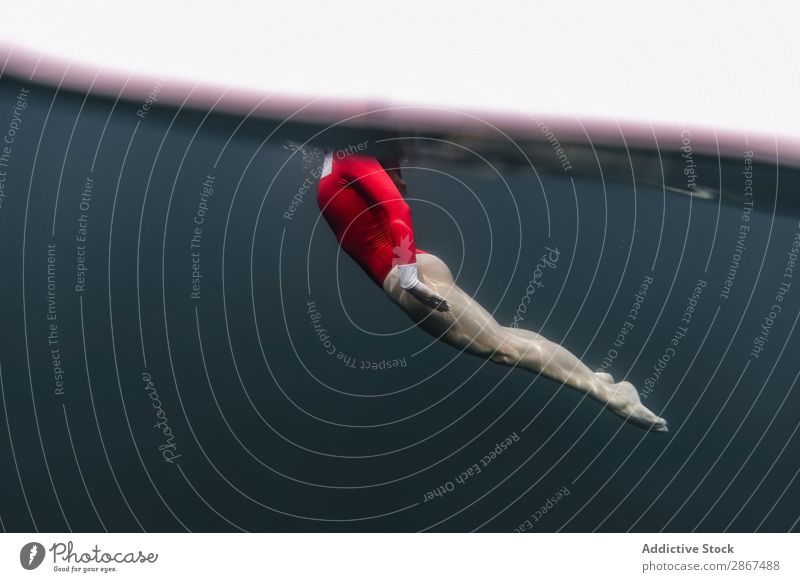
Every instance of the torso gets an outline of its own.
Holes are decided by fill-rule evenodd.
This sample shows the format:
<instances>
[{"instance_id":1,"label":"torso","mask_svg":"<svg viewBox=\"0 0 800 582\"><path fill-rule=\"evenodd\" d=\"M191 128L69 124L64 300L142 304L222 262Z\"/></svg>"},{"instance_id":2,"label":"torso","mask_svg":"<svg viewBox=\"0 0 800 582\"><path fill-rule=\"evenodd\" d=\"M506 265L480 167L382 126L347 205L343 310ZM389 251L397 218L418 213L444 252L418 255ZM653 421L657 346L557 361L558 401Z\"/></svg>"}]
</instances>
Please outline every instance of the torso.
<instances>
[{"instance_id":1,"label":"torso","mask_svg":"<svg viewBox=\"0 0 800 582\"><path fill-rule=\"evenodd\" d=\"M364 197L355 185L361 177L353 168L356 156L349 156L336 160L329 152L325 157L318 189L318 202L323 215L329 224L341 246L369 275L380 286L394 265L396 257L392 235L388 221L392 219L384 205L375 203ZM396 196L406 208L405 202L395 188Z\"/></svg>"}]
</instances>

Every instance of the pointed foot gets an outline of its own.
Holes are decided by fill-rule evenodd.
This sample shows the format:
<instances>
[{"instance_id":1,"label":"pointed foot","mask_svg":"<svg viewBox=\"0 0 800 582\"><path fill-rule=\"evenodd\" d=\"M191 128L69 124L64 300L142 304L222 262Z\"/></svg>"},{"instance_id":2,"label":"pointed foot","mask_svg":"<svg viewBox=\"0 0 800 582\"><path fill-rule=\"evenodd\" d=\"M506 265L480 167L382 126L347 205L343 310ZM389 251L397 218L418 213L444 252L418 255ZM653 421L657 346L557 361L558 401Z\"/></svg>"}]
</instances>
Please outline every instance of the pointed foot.
<instances>
[{"instance_id":1,"label":"pointed foot","mask_svg":"<svg viewBox=\"0 0 800 582\"><path fill-rule=\"evenodd\" d=\"M645 406L642 403L638 393L634 386L630 382L623 381L613 385L613 394L612 398L609 402L609 407L617 414L622 417L627 421L644 429L656 432L668 432L668 429L666 420L658 416Z\"/></svg>"}]
</instances>

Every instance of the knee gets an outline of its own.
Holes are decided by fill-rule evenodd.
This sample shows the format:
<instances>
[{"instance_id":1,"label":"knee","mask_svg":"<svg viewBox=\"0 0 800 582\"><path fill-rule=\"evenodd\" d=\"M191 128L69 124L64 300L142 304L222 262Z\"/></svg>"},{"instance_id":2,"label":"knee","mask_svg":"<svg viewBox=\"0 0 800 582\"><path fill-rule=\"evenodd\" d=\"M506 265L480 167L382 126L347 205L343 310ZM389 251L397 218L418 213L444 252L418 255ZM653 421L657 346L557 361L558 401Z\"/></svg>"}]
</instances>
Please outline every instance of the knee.
<instances>
[{"instance_id":1,"label":"knee","mask_svg":"<svg viewBox=\"0 0 800 582\"><path fill-rule=\"evenodd\" d=\"M490 360L495 363L507 366L512 366L518 364L520 360L520 355L516 351L506 347L500 347L492 353L489 357Z\"/></svg>"},{"instance_id":2,"label":"knee","mask_svg":"<svg viewBox=\"0 0 800 582\"><path fill-rule=\"evenodd\" d=\"M521 342L513 341L513 339L501 345L491 356L491 360L504 365L511 366L518 364L522 361L531 362L542 362L545 356L542 347L531 341Z\"/></svg>"}]
</instances>

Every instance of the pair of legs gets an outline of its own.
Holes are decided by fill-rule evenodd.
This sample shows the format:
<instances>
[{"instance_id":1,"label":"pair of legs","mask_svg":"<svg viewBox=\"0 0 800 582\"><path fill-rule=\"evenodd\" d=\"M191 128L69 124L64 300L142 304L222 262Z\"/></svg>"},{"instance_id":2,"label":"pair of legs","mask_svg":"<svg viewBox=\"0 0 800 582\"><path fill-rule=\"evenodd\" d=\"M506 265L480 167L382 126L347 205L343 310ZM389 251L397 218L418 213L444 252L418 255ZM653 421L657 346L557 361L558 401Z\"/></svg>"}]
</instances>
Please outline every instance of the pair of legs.
<instances>
[{"instance_id":1,"label":"pair of legs","mask_svg":"<svg viewBox=\"0 0 800 582\"><path fill-rule=\"evenodd\" d=\"M416 256L420 279L449 302L450 312L439 312L421 303L400 287L397 268L392 269L383 284L384 290L423 330L456 348L503 365L520 367L562 383L585 393L628 421L646 429L666 432L666 422L643 405L634 386L626 381L615 383L610 374L593 372L568 350L531 331L501 326L483 307L456 285L447 265L433 254L421 253Z\"/></svg>"}]
</instances>

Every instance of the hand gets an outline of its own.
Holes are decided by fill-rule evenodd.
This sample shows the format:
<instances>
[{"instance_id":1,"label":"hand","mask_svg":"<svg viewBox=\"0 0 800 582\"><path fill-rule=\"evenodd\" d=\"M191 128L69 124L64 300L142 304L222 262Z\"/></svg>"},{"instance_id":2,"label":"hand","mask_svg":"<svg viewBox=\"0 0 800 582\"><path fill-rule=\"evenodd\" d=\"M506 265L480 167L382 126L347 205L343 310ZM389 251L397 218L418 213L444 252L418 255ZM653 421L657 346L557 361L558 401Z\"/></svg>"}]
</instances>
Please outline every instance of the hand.
<instances>
[{"instance_id":1,"label":"hand","mask_svg":"<svg viewBox=\"0 0 800 582\"><path fill-rule=\"evenodd\" d=\"M422 303L441 312L450 312L450 307L447 301L423 283L420 282L412 288L405 290Z\"/></svg>"}]
</instances>

